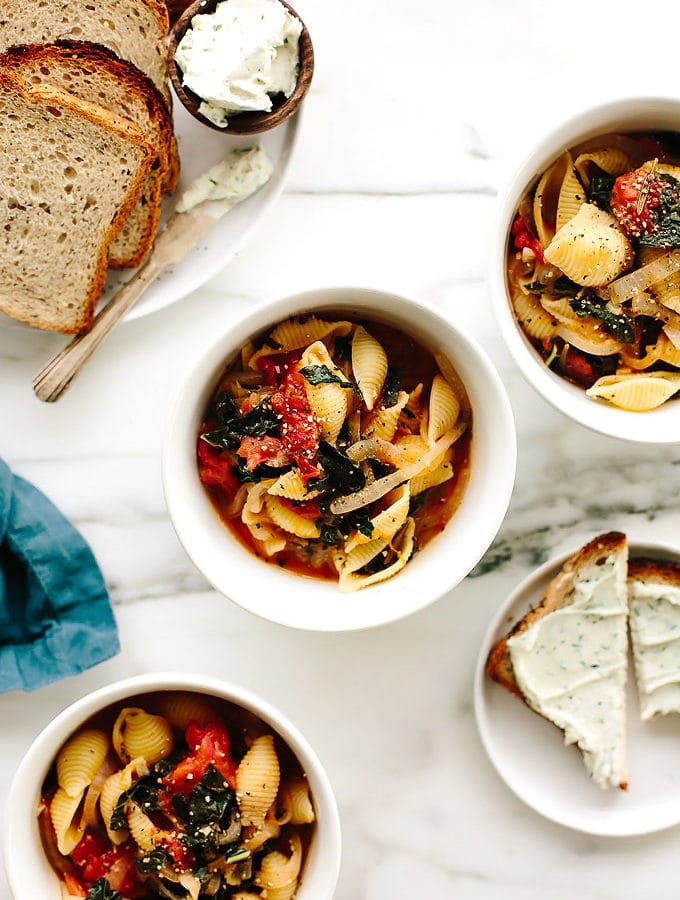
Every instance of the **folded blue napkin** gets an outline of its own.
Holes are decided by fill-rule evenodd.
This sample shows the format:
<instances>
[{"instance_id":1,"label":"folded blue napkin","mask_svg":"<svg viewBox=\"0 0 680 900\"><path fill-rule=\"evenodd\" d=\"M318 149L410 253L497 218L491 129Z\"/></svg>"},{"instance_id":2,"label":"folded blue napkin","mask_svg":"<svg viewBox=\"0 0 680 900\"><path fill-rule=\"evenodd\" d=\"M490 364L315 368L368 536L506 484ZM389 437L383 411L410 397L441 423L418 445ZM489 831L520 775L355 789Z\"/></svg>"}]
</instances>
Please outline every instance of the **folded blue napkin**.
<instances>
[{"instance_id":1,"label":"folded blue napkin","mask_svg":"<svg viewBox=\"0 0 680 900\"><path fill-rule=\"evenodd\" d=\"M20 688L31 690L66 676L78 673L116 654L119 650L117 631L106 586L93 554L84 539L43 494L23 479L13 474L4 462L0 459L0 692Z\"/></svg>"}]
</instances>

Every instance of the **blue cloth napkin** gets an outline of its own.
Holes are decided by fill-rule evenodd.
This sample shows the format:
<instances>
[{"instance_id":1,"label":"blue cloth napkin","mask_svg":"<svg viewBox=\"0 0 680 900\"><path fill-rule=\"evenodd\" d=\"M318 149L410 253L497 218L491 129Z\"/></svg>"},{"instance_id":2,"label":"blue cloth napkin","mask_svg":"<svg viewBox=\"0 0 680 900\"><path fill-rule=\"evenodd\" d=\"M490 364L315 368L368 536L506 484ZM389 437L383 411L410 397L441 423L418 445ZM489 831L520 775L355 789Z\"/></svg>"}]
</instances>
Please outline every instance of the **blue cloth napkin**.
<instances>
[{"instance_id":1,"label":"blue cloth napkin","mask_svg":"<svg viewBox=\"0 0 680 900\"><path fill-rule=\"evenodd\" d=\"M63 677L78 673L116 654L119 650L117 631L106 586L93 554L84 539L43 494L23 479L13 474L4 462L0 459L0 692L20 688L32 690Z\"/></svg>"}]
</instances>

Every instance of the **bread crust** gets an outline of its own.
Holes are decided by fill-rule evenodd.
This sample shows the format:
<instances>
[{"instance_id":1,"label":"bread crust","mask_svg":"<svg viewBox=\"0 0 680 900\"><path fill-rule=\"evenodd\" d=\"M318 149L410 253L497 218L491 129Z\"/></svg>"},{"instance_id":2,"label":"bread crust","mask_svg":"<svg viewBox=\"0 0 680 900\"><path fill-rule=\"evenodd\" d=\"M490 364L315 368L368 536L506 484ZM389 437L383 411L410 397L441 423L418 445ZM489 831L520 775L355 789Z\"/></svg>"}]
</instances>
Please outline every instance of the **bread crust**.
<instances>
[{"instance_id":1,"label":"bread crust","mask_svg":"<svg viewBox=\"0 0 680 900\"><path fill-rule=\"evenodd\" d=\"M657 583L661 583L680 588L680 564L665 560L638 557L630 560L628 568L628 580L632 579Z\"/></svg>"},{"instance_id":2,"label":"bread crust","mask_svg":"<svg viewBox=\"0 0 680 900\"><path fill-rule=\"evenodd\" d=\"M95 271L86 296L82 299L81 308L74 323L58 327L44 320L23 316L13 307L8 307L0 296L0 309L15 318L35 327L67 333L80 333L89 327L106 278L109 246L123 226L130 211L139 198L144 182L156 156L156 150L148 141L141 129L128 120L115 115L99 106L77 98L66 92L48 85L30 86L16 73L0 69L0 85L10 91L14 91L28 102L47 108L64 109L96 125L113 132L136 147L140 154L137 171L132 175L126 194L111 222L106 227L101 245L98 249Z\"/></svg>"},{"instance_id":3,"label":"bread crust","mask_svg":"<svg viewBox=\"0 0 680 900\"><path fill-rule=\"evenodd\" d=\"M609 532L594 538L566 562L560 571L549 583L539 603L530 609L515 625L509 632L495 643L490 652L487 661L487 673L489 677L526 702L523 694L516 681L507 640L513 636L522 633L535 621L567 604L569 599L569 592L574 582L577 571L586 563L597 563L598 557L605 557L611 553L621 549L626 543L626 536L619 532Z\"/></svg>"}]
</instances>

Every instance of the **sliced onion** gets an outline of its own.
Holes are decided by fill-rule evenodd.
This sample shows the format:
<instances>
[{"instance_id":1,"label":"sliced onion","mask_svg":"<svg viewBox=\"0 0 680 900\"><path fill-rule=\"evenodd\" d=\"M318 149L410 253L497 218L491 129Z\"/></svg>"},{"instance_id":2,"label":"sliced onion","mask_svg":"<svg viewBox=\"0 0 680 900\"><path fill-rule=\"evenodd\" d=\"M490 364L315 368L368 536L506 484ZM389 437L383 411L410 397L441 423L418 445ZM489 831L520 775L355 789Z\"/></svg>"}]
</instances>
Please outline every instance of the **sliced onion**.
<instances>
[{"instance_id":1,"label":"sliced onion","mask_svg":"<svg viewBox=\"0 0 680 900\"><path fill-rule=\"evenodd\" d=\"M639 295L650 286L664 279L680 270L680 250L673 250L640 268L617 279L608 286L599 291L600 295L619 307L623 302Z\"/></svg>"},{"instance_id":2,"label":"sliced onion","mask_svg":"<svg viewBox=\"0 0 680 900\"><path fill-rule=\"evenodd\" d=\"M592 355L599 356L606 356L615 354L619 352L621 348L621 343L612 338L607 338L603 340L593 340L586 337L576 331L572 330L565 325L559 325L556 331L557 335L569 344L582 352Z\"/></svg>"},{"instance_id":3,"label":"sliced onion","mask_svg":"<svg viewBox=\"0 0 680 900\"><path fill-rule=\"evenodd\" d=\"M346 455L354 462L359 462L369 457L376 457L377 453L377 447L374 441L370 439L364 439L358 441L347 448Z\"/></svg>"},{"instance_id":4,"label":"sliced onion","mask_svg":"<svg viewBox=\"0 0 680 900\"><path fill-rule=\"evenodd\" d=\"M343 515L367 505L379 499L404 482L414 477L430 467L435 460L463 434L467 427L467 423L461 420L453 429L442 436L423 456L418 462L389 474L366 486L356 493L336 498L330 505L330 511L336 515Z\"/></svg>"}]
</instances>

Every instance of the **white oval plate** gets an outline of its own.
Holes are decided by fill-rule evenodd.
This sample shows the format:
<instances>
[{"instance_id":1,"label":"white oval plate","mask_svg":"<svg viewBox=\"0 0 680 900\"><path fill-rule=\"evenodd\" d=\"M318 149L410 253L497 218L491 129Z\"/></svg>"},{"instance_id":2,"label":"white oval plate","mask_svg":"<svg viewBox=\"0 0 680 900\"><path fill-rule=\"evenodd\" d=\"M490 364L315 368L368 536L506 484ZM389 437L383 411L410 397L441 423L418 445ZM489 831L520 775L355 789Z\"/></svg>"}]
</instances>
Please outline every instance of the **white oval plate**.
<instances>
[{"instance_id":1,"label":"white oval plate","mask_svg":"<svg viewBox=\"0 0 680 900\"><path fill-rule=\"evenodd\" d=\"M590 834L609 836L644 834L672 826L680 822L680 769L677 762L680 749L680 716L665 716L644 724L640 719L632 660L629 661L628 690L628 750L629 790L602 789L588 777L580 752L574 747L564 747L563 733L486 675L486 661L491 648L541 597L549 581L573 553L568 553L546 563L519 584L501 607L491 623L482 645L475 675L474 698L477 723L482 742L494 767L516 796L543 816L568 827ZM680 561L680 550L644 542L630 542L630 556L662 558Z\"/></svg>"},{"instance_id":2,"label":"white oval plate","mask_svg":"<svg viewBox=\"0 0 680 900\"><path fill-rule=\"evenodd\" d=\"M224 268L250 237L256 226L267 213L281 194L291 164L301 125L301 111L282 125L261 135L243 136L224 134L203 126L188 113L175 96L173 109L181 166L180 178L176 191L165 198L161 224L166 221L178 198L193 179L220 160L233 149L261 144L274 162L274 171L268 183L255 194L231 210L187 255L181 263L165 271L148 289L124 319L128 321L143 317L175 302L198 288ZM110 271L100 303L101 308L133 274L135 270ZM28 326L0 313L0 325L24 328Z\"/></svg>"}]
</instances>

